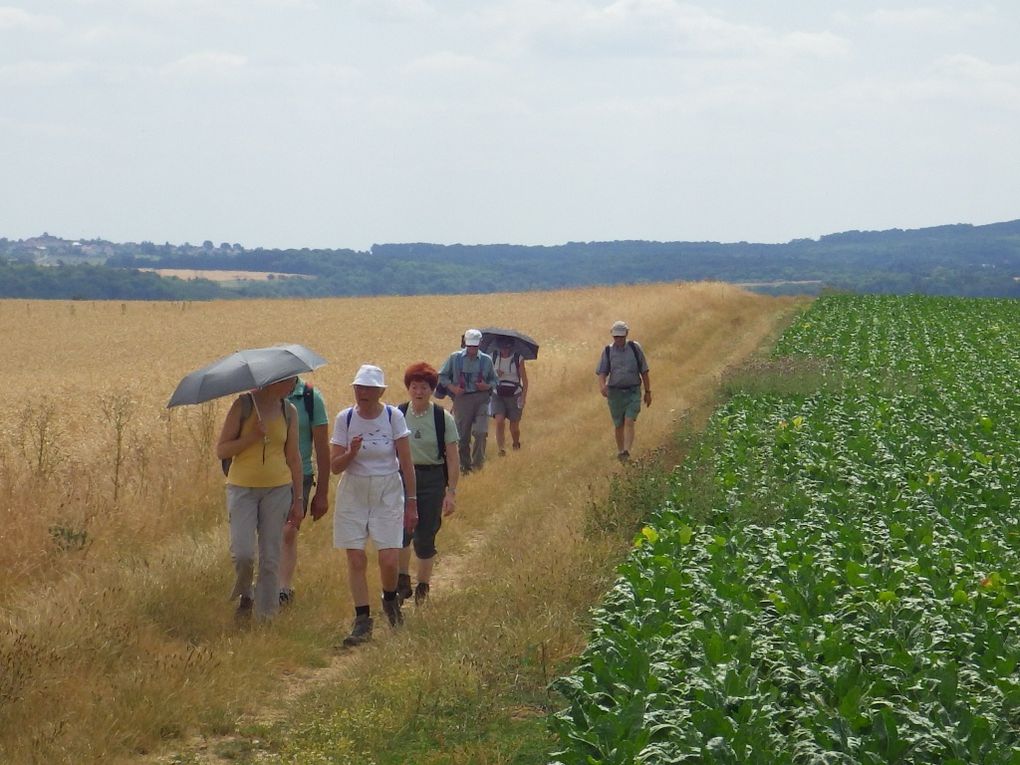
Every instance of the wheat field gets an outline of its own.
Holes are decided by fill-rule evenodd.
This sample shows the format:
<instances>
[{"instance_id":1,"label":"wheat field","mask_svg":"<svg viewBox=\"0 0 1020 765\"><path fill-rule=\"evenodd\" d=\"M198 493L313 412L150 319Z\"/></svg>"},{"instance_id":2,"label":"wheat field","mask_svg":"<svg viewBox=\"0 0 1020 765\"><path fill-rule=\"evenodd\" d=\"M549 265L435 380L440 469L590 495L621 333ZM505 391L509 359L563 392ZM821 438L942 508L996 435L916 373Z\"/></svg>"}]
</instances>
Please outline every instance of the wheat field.
<instances>
[{"instance_id":1,"label":"wheat field","mask_svg":"<svg viewBox=\"0 0 1020 765\"><path fill-rule=\"evenodd\" d=\"M309 676L335 664L332 647L350 624L342 557L331 548L331 517L301 529L296 605L267 627L239 632L233 623L222 476L212 448L229 400L167 411L164 405L182 375L238 348L293 342L305 344L331 361L308 378L324 393L331 415L350 402L350 380L362 362L381 365L390 384L385 401L403 402L402 371L407 364L425 359L438 367L467 327L495 325L519 328L541 342L540 358L528 365L531 387L520 452L497 461L491 436L489 465L462 483L459 511L441 532L433 615L348 662L329 687L367 677L386 686L379 658L403 649L416 630L457 630L478 641L495 615L479 612L479 622L443 610L443 594L479 589L478 571L501 570L500 580L522 591L520 607L535 617L517 615L518 640L502 647L511 653L539 641L552 663L580 649L581 631L554 618L566 608L581 613L597 596L609 573L578 571L592 563L579 529L583 507L605 491L606 481L618 468L606 404L598 394L594 368L613 320L624 318L648 353L655 401L639 418L635 454L664 443L689 411L710 401L719 373L760 348L797 301L762 297L722 284L691 283L469 296L177 303L0 301L0 334L6 353L4 376L15 395L0 414L0 567L6 586L0 592L0 762L120 762L193 750L193 741L235 734L240 724L282 704L299 703L303 693L326 693L322 678L306 687L283 679ZM558 605L544 589L581 576L587 583ZM370 762L371 742L351 740L352 762ZM433 762L482 762L476 752ZM484 653L474 642L462 652ZM365 720L375 719L366 699Z\"/></svg>"}]
</instances>

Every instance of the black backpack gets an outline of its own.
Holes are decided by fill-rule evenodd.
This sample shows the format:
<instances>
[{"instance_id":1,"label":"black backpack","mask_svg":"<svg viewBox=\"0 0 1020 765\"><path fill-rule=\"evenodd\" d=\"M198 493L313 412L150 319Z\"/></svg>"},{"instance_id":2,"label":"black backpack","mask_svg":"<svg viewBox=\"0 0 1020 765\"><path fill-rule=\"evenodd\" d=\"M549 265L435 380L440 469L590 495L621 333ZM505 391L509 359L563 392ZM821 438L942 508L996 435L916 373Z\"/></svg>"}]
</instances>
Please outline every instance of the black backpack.
<instances>
[{"instance_id":1,"label":"black backpack","mask_svg":"<svg viewBox=\"0 0 1020 765\"><path fill-rule=\"evenodd\" d=\"M445 409L433 402L432 407L438 447L438 457L442 462L444 477L444 482L448 485L448 468L446 458L446 451L445 434L446 430L445 415ZM411 402L406 402L399 405L398 408L405 417Z\"/></svg>"}]
</instances>

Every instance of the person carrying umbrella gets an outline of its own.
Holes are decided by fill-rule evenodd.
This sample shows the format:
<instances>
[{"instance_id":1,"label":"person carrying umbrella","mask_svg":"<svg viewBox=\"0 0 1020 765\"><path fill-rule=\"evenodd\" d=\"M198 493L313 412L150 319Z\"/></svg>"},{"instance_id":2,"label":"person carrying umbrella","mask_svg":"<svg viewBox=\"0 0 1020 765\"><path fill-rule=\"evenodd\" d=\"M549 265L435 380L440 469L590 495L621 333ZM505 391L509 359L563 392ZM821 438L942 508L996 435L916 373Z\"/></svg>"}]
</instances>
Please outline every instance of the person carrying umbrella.
<instances>
[{"instance_id":1,"label":"person carrying umbrella","mask_svg":"<svg viewBox=\"0 0 1020 765\"><path fill-rule=\"evenodd\" d=\"M508 420L513 450L521 449L520 434L520 424L528 393L528 378L524 358L514 350L514 339L507 337L497 339L498 354L494 356L494 366L498 380L491 401L491 412L495 420L497 449L499 456L505 456L505 427Z\"/></svg>"},{"instance_id":2,"label":"person carrying umbrella","mask_svg":"<svg viewBox=\"0 0 1020 765\"><path fill-rule=\"evenodd\" d=\"M355 608L355 617L351 632L342 642L345 647L357 646L371 639L373 628L368 596L366 541L370 536L377 550L382 588L382 609L393 628L404 622L397 590L399 559L405 531L413 531L417 521L416 477L408 439L410 432L401 411L380 401L386 389L383 372L378 366L366 364L361 366L353 382L356 404L340 412L336 417L331 440L331 469L334 474L344 473L337 490L334 520L334 548L345 550L349 585Z\"/></svg>"},{"instance_id":3,"label":"person carrying umbrella","mask_svg":"<svg viewBox=\"0 0 1020 765\"><path fill-rule=\"evenodd\" d=\"M453 412L459 435L459 453L462 473L469 473L484 466L488 424L488 407L491 389L498 383L491 356L478 350L483 335L478 329L468 329L464 334L464 347L450 355L439 372L439 381L453 397Z\"/></svg>"},{"instance_id":4,"label":"person carrying umbrella","mask_svg":"<svg viewBox=\"0 0 1020 765\"><path fill-rule=\"evenodd\" d=\"M235 582L231 597L238 601L236 616L240 619L251 617L252 609L261 620L274 616L280 607L278 579L284 523L299 528L303 517L303 474L298 444L297 414L294 406L284 400L293 388L296 377L287 378L265 385L235 399L226 416L216 448L217 458L230 461L227 473L227 501L230 535L230 548L235 570ZM257 552L258 574L254 590L252 585Z\"/></svg>"}]
</instances>

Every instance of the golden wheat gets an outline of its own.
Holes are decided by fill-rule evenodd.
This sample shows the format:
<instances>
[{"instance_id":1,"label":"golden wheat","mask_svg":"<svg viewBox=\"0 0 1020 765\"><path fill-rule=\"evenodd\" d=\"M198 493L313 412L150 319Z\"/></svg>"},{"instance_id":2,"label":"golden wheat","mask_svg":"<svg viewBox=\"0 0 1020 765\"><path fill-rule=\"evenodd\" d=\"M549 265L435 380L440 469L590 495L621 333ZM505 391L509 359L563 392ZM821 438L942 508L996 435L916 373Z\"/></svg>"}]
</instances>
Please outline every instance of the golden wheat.
<instances>
[{"instance_id":1,"label":"golden wheat","mask_svg":"<svg viewBox=\"0 0 1020 765\"><path fill-rule=\"evenodd\" d=\"M523 329L541 342L540 359L529 364L532 392L522 427L525 449L465 482L456 519L443 526L441 549L492 560L523 593L537 586L532 566L542 566L542 579L576 577L578 537L578 511L615 467L611 426L593 372L611 322L624 317L649 354L655 403L638 421L637 452L666 440L684 410L699 400L726 362L750 352L788 305L717 284L669 284L551 292L476 296L187 303L129 303L0 301L0 321L9 361L5 374L18 402L0 413L0 568L7 586L0 594L0 754L13 761L109 761L147 751L197 728L211 734L232 729L240 711L260 709L279 673L322 662L325 648L350 619L341 558L331 550L329 520L302 529L297 606L266 629L237 633L231 624L222 480L211 449L228 401L167 411L164 405L182 375L238 348L299 341L332 362L310 377L326 396L331 413L350 402L350 382L360 363L377 363L387 372L389 402L403 401L402 370L416 360L440 364L469 326L502 325ZM550 644L549 632L562 635L551 648L550 662L576 650L579 632L555 625L555 612L516 625L527 645ZM464 585L440 560L436 583L450 589ZM500 556L478 541L493 534L504 542ZM602 577L573 596L591 601Z\"/></svg>"}]
</instances>

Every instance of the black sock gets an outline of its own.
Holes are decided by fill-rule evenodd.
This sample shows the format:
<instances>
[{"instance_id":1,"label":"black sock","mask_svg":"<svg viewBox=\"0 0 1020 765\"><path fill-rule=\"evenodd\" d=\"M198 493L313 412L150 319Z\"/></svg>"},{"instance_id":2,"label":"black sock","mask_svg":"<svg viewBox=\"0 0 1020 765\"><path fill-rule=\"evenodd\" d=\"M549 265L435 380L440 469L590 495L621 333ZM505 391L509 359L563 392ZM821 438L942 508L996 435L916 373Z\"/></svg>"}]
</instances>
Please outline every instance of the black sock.
<instances>
[{"instance_id":1,"label":"black sock","mask_svg":"<svg viewBox=\"0 0 1020 765\"><path fill-rule=\"evenodd\" d=\"M356 606L355 611L356 617L365 616L370 616L370 607L367 605L364 606Z\"/></svg>"},{"instance_id":2,"label":"black sock","mask_svg":"<svg viewBox=\"0 0 1020 765\"><path fill-rule=\"evenodd\" d=\"M395 590L391 591L383 591L383 601L391 601L396 599L397 592Z\"/></svg>"}]
</instances>

